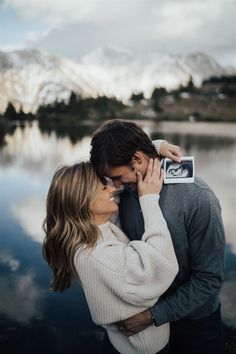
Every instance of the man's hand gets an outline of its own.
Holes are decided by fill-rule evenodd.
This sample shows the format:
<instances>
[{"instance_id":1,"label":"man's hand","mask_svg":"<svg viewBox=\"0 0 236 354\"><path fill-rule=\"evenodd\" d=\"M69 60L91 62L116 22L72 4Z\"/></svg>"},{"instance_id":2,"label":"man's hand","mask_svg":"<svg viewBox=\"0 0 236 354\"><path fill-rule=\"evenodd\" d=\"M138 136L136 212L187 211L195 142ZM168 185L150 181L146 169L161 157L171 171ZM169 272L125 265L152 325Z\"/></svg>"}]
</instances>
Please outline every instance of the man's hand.
<instances>
[{"instance_id":1,"label":"man's hand","mask_svg":"<svg viewBox=\"0 0 236 354\"><path fill-rule=\"evenodd\" d=\"M167 142L163 142L160 144L160 148L159 151L161 156L169 158L176 162L180 163L181 162L181 158L182 154L181 149L179 146L170 144Z\"/></svg>"},{"instance_id":2,"label":"man's hand","mask_svg":"<svg viewBox=\"0 0 236 354\"><path fill-rule=\"evenodd\" d=\"M131 336L145 329L149 326L153 324L152 315L149 309L144 311L134 316L122 321L116 322L117 326L123 335L130 336Z\"/></svg>"}]
</instances>

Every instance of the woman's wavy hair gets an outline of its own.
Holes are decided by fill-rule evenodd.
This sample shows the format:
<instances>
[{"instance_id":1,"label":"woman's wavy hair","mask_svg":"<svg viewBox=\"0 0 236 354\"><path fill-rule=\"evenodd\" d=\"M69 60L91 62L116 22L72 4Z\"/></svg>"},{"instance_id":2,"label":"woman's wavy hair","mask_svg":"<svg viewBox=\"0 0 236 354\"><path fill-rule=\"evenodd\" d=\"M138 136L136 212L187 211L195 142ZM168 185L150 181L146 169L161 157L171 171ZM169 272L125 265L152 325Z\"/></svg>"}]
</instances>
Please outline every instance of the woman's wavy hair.
<instances>
[{"instance_id":1,"label":"woman's wavy hair","mask_svg":"<svg viewBox=\"0 0 236 354\"><path fill-rule=\"evenodd\" d=\"M83 162L70 166L64 166L59 168L54 175L47 195L46 212L46 217L43 223L43 229L46 235L43 244L43 256L52 270L52 276L51 289L55 291L62 291L72 286L73 282L79 279L74 264L74 256L79 247L90 249L96 244L99 231L93 219L91 209L91 205L96 195L99 182L99 179L94 170L89 162Z\"/></svg>"}]
</instances>

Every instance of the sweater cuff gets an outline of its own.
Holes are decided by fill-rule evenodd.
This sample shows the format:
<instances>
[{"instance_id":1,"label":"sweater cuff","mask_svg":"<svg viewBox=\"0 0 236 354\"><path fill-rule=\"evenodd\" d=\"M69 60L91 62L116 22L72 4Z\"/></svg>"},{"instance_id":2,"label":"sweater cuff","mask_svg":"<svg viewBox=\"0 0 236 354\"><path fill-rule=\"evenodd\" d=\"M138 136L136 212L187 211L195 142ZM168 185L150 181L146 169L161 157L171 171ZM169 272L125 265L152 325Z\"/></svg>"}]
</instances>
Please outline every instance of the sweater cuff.
<instances>
[{"instance_id":1,"label":"sweater cuff","mask_svg":"<svg viewBox=\"0 0 236 354\"><path fill-rule=\"evenodd\" d=\"M164 306L162 303L163 302L157 302L155 306L149 309L152 314L152 315L155 319L155 325L158 326L162 325L169 322L168 316Z\"/></svg>"},{"instance_id":2,"label":"sweater cuff","mask_svg":"<svg viewBox=\"0 0 236 354\"><path fill-rule=\"evenodd\" d=\"M162 221L163 218L161 210L159 204L159 200L160 196L156 193L157 194L149 194L142 196L139 198L144 220L145 226L145 230L155 224Z\"/></svg>"}]
</instances>

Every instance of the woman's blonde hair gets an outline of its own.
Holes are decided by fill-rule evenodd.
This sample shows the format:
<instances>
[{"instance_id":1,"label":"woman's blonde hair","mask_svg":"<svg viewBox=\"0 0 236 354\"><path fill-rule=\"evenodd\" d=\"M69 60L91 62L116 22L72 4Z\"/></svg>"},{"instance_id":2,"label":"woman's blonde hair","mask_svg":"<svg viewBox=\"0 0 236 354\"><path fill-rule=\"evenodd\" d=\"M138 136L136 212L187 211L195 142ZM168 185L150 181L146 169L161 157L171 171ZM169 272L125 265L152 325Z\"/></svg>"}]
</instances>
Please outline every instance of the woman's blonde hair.
<instances>
[{"instance_id":1,"label":"woman's blonde hair","mask_svg":"<svg viewBox=\"0 0 236 354\"><path fill-rule=\"evenodd\" d=\"M96 195L99 179L89 162L83 162L70 166L64 166L58 169L54 175L47 195L46 216L43 224L43 228L46 235L43 244L43 255L52 270L52 277L51 288L55 291L62 291L70 287L78 277L74 264L74 257L78 248L82 246L89 249L95 245L98 235L98 228L94 222L91 210L91 205Z\"/></svg>"}]
</instances>

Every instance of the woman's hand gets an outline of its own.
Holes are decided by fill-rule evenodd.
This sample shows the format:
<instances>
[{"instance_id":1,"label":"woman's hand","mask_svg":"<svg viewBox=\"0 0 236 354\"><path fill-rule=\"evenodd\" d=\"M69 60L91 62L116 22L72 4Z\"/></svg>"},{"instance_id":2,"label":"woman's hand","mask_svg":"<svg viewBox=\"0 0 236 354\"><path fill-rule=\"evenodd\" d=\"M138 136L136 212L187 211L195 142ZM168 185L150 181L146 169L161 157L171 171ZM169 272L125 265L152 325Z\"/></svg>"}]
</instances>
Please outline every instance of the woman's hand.
<instances>
[{"instance_id":1,"label":"woman's hand","mask_svg":"<svg viewBox=\"0 0 236 354\"><path fill-rule=\"evenodd\" d=\"M176 145L168 144L170 143L163 141L160 145L159 152L161 156L169 158L174 161L180 163L181 161L182 152L180 147Z\"/></svg>"},{"instance_id":2,"label":"woman's hand","mask_svg":"<svg viewBox=\"0 0 236 354\"><path fill-rule=\"evenodd\" d=\"M161 165L159 159L155 158L154 160L150 158L144 180L141 173L137 171L137 186L140 197L141 196L148 194L159 194L162 188L164 176L163 170L161 169Z\"/></svg>"}]
</instances>

